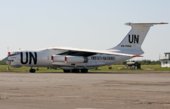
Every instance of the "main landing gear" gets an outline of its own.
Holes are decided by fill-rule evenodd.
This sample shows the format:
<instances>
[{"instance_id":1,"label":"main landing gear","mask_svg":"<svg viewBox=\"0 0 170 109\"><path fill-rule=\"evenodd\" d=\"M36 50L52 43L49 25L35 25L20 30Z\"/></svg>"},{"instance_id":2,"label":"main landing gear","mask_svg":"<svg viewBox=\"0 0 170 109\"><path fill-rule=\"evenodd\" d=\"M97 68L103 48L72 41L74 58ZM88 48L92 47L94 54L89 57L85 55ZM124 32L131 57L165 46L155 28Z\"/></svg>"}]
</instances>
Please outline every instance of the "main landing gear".
<instances>
[{"instance_id":1,"label":"main landing gear","mask_svg":"<svg viewBox=\"0 0 170 109\"><path fill-rule=\"evenodd\" d=\"M88 69L63 69L64 73L88 73Z\"/></svg>"}]
</instances>

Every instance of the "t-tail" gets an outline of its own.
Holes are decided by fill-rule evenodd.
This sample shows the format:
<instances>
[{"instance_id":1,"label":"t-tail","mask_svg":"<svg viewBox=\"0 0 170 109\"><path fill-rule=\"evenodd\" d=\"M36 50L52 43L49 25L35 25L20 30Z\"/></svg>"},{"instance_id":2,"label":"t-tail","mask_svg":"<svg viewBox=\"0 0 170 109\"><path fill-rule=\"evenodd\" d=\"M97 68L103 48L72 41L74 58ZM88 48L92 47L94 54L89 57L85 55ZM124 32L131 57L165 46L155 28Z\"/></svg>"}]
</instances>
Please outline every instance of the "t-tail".
<instances>
[{"instance_id":1,"label":"t-tail","mask_svg":"<svg viewBox=\"0 0 170 109\"><path fill-rule=\"evenodd\" d=\"M110 50L112 50L116 51L120 53L132 54L136 55L140 55L144 53L141 47L142 44L151 26L161 24L169 24L167 23L162 22L160 23L126 23L126 25L131 26L131 30L129 32L121 42L115 47Z\"/></svg>"}]
</instances>

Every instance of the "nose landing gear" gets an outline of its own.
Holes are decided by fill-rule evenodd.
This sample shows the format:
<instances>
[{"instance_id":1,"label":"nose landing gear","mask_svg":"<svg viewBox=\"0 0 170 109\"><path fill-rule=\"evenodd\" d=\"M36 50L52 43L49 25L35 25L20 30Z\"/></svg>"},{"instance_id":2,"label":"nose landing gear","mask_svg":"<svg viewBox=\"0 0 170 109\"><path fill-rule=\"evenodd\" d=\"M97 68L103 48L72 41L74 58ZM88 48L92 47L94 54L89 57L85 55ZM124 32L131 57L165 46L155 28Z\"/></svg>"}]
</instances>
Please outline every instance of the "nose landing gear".
<instances>
[{"instance_id":1,"label":"nose landing gear","mask_svg":"<svg viewBox=\"0 0 170 109\"><path fill-rule=\"evenodd\" d=\"M29 71L31 73L35 73L36 71L37 70L31 67Z\"/></svg>"}]
</instances>

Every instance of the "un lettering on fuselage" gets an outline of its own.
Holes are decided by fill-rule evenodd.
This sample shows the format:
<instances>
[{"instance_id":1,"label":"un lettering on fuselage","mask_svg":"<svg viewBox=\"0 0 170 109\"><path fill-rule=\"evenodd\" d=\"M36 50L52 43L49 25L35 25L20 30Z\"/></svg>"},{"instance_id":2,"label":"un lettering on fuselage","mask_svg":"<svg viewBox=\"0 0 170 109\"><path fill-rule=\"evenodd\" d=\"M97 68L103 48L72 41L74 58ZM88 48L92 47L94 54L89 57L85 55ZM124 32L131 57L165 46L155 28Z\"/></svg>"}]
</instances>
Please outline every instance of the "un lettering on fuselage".
<instances>
[{"instance_id":1,"label":"un lettering on fuselage","mask_svg":"<svg viewBox=\"0 0 170 109\"><path fill-rule=\"evenodd\" d=\"M32 64L36 65L37 63L37 53L35 52L22 52L20 53L20 57L21 61L20 59L22 65L23 64L27 64L31 65ZM24 59L24 57L25 57L25 58Z\"/></svg>"}]
</instances>

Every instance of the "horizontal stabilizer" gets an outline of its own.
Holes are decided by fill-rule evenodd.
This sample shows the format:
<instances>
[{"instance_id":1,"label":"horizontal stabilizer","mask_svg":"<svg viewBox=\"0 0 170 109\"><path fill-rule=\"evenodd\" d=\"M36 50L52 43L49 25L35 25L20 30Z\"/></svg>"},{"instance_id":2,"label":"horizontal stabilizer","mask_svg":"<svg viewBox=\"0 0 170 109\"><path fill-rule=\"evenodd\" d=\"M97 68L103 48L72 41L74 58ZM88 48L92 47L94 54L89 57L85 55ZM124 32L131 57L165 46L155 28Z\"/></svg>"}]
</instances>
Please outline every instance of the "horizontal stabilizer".
<instances>
[{"instance_id":1,"label":"horizontal stabilizer","mask_svg":"<svg viewBox=\"0 0 170 109\"><path fill-rule=\"evenodd\" d=\"M137 25L146 25L147 27L147 25L151 26L155 25L168 24L167 22L154 23L134 23L128 22L130 23L125 23L125 25L130 25L128 26Z\"/></svg>"}]
</instances>

